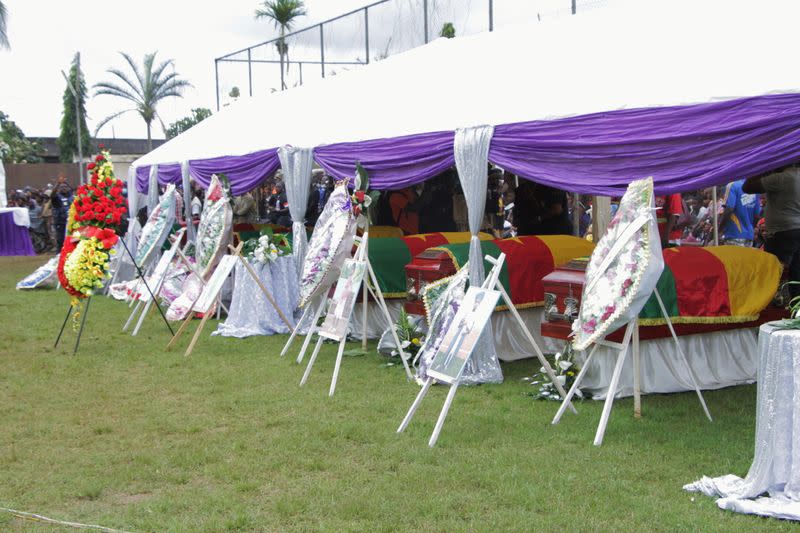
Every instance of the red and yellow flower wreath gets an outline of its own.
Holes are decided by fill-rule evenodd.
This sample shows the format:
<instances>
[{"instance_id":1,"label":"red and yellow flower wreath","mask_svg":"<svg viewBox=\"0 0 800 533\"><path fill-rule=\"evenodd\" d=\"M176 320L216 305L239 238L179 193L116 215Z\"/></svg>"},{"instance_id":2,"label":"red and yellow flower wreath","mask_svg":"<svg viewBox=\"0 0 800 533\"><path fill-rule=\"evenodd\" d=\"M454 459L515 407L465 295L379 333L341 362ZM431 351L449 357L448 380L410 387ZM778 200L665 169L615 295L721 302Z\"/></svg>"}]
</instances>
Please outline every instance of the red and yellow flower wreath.
<instances>
[{"instance_id":1,"label":"red and yellow flower wreath","mask_svg":"<svg viewBox=\"0 0 800 533\"><path fill-rule=\"evenodd\" d=\"M69 211L67 226L67 234L60 254L57 272L59 281L72 298L72 306L78 306L82 300L92 295L95 290L103 286L103 280L107 277L113 248L118 239L118 232L122 230L127 209L121 181L115 178L108 151L101 146L101 153L87 167L90 173L89 181L78 188Z\"/></svg>"}]
</instances>

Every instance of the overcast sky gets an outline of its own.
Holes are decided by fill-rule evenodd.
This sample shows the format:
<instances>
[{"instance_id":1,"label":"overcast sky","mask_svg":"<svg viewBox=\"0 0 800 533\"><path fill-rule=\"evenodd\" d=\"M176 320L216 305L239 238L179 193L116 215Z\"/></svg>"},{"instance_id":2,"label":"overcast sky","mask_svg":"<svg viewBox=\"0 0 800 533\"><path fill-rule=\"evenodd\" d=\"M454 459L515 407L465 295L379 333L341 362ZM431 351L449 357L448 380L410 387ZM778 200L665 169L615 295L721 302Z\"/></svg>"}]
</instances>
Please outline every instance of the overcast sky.
<instances>
[{"instance_id":1,"label":"overcast sky","mask_svg":"<svg viewBox=\"0 0 800 533\"><path fill-rule=\"evenodd\" d=\"M0 50L0 110L7 114L31 137L58 136L62 110L62 95L66 85L59 71L67 70L76 51L80 51L83 70L89 87L96 82L111 79L104 71L111 66L124 69L124 61L117 52L126 51L139 61L145 53L156 51L161 59L174 59L176 72L195 86L187 91L183 99L169 99L159 104L158 111L166 124L183 117L194 107L215 108L214 58L273 37L277 34L269 23L254 20L253 13L258 4L258 0L229 0L214 4L185 0L138 0L134 2L99 0L5 0L9 14L8 25L11 50ZM371 3L367 0L305 0L309 14L298 23L300 28ZM132 113L104 127L99 136L144 138L146 134L144 122ZM87 107L89 127L93 134L95 124L104 117L123 108L125 101L109 96L91 97ZM504 6L503 17L511 19L512 11L524 5L521 15L532 16L530 6L536 2L538 9L553 9L553 5L568 4L567 0L496 0L495 4ZM443 0L441 11L452 8L472 15L472 25L485 10L486 0ZM159 127L154 125L154 137L164 137ZM396 0L410 5L420 0Z\"/></svg>"}]
</instances>

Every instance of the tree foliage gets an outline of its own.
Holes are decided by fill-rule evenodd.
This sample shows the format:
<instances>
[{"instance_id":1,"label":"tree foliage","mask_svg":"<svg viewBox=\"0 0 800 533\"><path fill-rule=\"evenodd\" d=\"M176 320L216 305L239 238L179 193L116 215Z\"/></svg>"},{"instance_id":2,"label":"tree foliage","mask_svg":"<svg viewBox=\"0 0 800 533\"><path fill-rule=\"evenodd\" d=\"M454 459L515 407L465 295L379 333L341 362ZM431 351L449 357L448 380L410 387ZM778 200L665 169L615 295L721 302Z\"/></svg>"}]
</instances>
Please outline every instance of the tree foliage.
<instances>
[{"instance_id":1,"label":"tree foliage","mask_svg":"<svg viewBox=\"0 0 800 533\"><path fill-rule=\"evenodd\" d=\"M34 163L41 162L41 158L37 154L42 152L38 142L27 138L19 127L4 113L0 110L0 157L4 163Z\"/></svg>"},{"instance_id":2,"label":"tree foliage","mask_svg":"<svg viewBox=\"0 0 800 533\"><path fill-rule=\"evenodd\" d=\"M135 112L139 114L146 124L147 130L148 150L152 150L151 124L154 119L159 118L157 111L157 106L160 101L169 97L182 97L183 90L192 85L187 81L179 78L174 69L170 73L166 72L169 67L174 67L173 59L167 60L155 65L155 59L157 52L145 55L141 68L131 56L125 53L121 53L134 76L115 68L106 71L113 76L114 81L108 82L101 82L94 85L96 95L109 95L118 97L130 102L133 106L117 112L101 120L96 127L95 134L107 123L126 113Z\"/></svg>"},{"instance_id":3,"label":"tree foliage","mask_svg":"<svg viewBox=\"0 0 800 533\"><path fill-rule=\"evenodd\" d=\"M444 23L440 32L440 37L447 38L454 38L456 34L455 28L452 22Z\"/></svg>"},{"instance_id":4,"label":"tree foliage","mask_svg":"<svg viewBox=\"0 0 800 533\"><path fill-rule=\"evenodd\" d=\"M78 153L78 147L76 127L76 116L75 98L68 85L63 92L63 109L58 142L61 162L70 163ZM69 81L78 94L78 103L80 110L80 125L83 154L88 154L90 143L90 136L86 121L86 106L85 108L87 90L84 76L80 68L79 54L75 54L69 73Z\"/></svg>"},{"instance_id":5,"label":"tree foliage","mask_svg":"<svg viewBox=\"0 0 800 533\"><path fill-rule=\"evenodd\" d=\"M195 108L191 110L191 115L172 123L168 126L165 132L167 139L170 139L186 131L195 125L212 115L211 110L206 108Z\"/></svg>"},{"instance_id":6,"label":"tree foliage","mask_svg":"<svg viewBox=\"0 0 800 533\"><path fill-rule=\"evenodd\" d=\"M284 79L284 60L288 61L288 54L289 48L285 40L286 31L291 31L297 18L307 14L304 2L301 0L262 0L263 9L257 9L255 12L255 19L265 18L271 21L275 27L279 29L280 35L278 39L275 43L280 58L281 80L281 89L287 88ZM288 63L286 69L288 72Z\"/></svg>"}]
</instances>

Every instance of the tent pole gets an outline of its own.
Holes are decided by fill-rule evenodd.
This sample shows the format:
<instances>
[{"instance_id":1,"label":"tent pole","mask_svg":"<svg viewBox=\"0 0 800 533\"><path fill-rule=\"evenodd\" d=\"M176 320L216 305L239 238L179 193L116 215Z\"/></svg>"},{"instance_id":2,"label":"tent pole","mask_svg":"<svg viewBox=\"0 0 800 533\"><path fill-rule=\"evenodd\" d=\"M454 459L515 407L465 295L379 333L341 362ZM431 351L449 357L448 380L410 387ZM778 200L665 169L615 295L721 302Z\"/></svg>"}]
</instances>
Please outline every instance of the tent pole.
<instances>
[{"instance_id":1,"label":"tent pole","mask_svg":"<svg viewBox=\"0 0 800 533\"><path fill-rule=\"evenodd\" d=\"M423 0L423 18L424 42L426 45L429 41L428 20L428 0Z\"/></svg>"},{"instance_id":2,"label":"tent pole","mask_svg":"<svg viewBox=\"0 0 800 533\"><path fill-rule=\"evenodd\" d=\"M719 246L719 229L718 210L717 201L718 203L717 192L717 188L715 185L712 189L712 193L713 231L713 238L714 246Z\"/></svg>"},{"instance_id":3,"label":"tent pole","mask_svg":"<svg viewBox=\"0 0 800 533\"><path fill-rule=\"evenodd\" d=\"M362 350L367 351L367 333L368 305L368 282L369 276L365 274L363 282L362 315ZM369 226L369 222L368 219L365 223L365 227L362 239L361 246L363 246L362 253L362 257L368 264L369 258L368 254ZM394 327L393 326L390 319L390 327Z\"/></svg>"},{"instance_id":4,"label":"tent pole","mask_svg":"<svg viewBox=\"0 0 800 533\"><path fill-rule=\"evenodd\" d=\"M215 82L216 88L216 99L217 111L221 110L220 109L220 104L219 83L218 60L219 59L215 59L215 76L216 84Z\"/></svg>"}]
</instances>

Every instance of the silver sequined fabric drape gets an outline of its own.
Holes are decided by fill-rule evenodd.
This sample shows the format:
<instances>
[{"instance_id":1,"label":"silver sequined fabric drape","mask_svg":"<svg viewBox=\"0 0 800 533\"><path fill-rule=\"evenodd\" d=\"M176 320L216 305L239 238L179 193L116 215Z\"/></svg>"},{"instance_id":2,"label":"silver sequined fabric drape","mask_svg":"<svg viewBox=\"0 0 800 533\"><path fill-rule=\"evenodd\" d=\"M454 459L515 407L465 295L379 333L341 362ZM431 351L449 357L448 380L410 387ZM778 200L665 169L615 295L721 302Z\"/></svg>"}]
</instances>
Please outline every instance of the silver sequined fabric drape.
<instances>
[{"instance_id":1,"label":"silver sequined fabric drape","mask_svg":"<svg viewBox=\"0 0 800 533\"><path fill-rule=\"evenodd\" d=\"M293 244L293 251L296 264L296 276L300 276L307 251L307 238L304 222L312 178L313 156L313 149L285 146L277 149L283 172L286 193L292 220Z\"/></svg>"},{"instance_id":2,"label":"silver sequined fabric drape","mask_svg":"<svg viewBox=\"0 0 800 533\"><path fill-rule=\"evenodd\" d=\"M469 255L469 265L470 285L479 287L485 276L482 253L478 235L484 215L488 178L487 168L489 147L493 133L493 126L478 126L456 130L454 142L454 155L460 181L468 207L468 219L471 236ZM491 324L488 324L478 342L462 375L461 383L466 384L489 383L500 383L504 380L492 340L493 336Z\"/></svg>"},{"instance_id":3,"label":"silver sequined fabric drape","mask_svg":"<svg viewBox=\"0 0 800 533\"><path fill-rule=\"evenodd\" d=\"M763 324L759 331L759 358L755 448L754 459L745 479L730 475L714 478L705 477L684 487L688 491L701 492L709 496L720 496L717 505L721 508L737 512L795 520L800 520L800 330L776 330L773 324Z\"/></svg>"}]
</instances>

